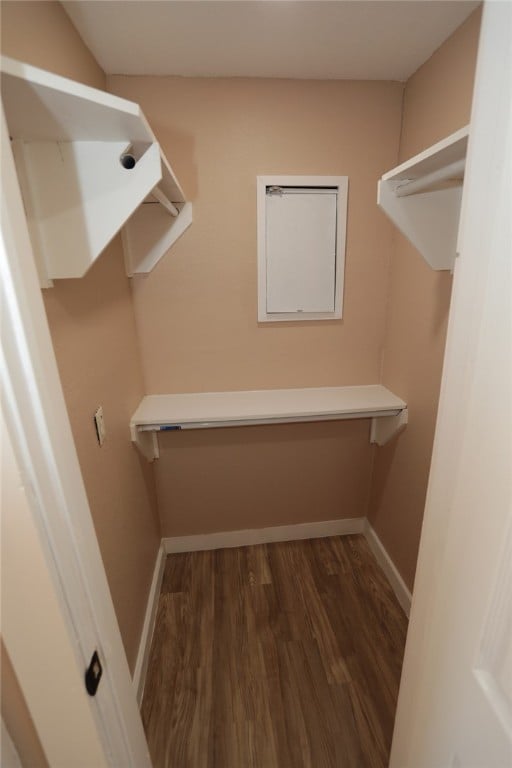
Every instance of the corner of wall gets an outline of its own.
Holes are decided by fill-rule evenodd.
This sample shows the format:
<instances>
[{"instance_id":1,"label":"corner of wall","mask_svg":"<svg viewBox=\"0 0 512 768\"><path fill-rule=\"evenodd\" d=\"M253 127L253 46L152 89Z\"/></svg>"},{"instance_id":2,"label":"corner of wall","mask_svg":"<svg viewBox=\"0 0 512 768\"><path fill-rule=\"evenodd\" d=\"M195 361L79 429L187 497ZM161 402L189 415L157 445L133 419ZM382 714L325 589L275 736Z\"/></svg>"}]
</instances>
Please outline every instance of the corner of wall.
<instances>
[{"instance_id":1,"label":"corner of wall","mask_svg":"<svg viewBox=\"0 0 512 768\"><path fill-rule=\"evenodd\" d=\"M381 381L408 402L410 417L407 430L387 446L375 450L368 518L408 587L412 589L424 508L439 395L451 289L451 275L446 272L431 272L418 253L400 234L396 233L389 273L389 288L383 349ZM408 80L404 87L402 125L398 156L401 163L469 122L478 44L481 10L477 9Z\"/></svg>"},{"instance_id":2,"label":"corner of wall","mask_svg":"<svg viewBox=\"0 0 512 768\"><path fill-rule=\"evenodd\" d=\"M3 54L96 88L105 89L105 74L93 55L85 44L60 3L55 0L47 0L43 2L36 0L1 0L1 49Z\"/></svg>"}]
</instances>

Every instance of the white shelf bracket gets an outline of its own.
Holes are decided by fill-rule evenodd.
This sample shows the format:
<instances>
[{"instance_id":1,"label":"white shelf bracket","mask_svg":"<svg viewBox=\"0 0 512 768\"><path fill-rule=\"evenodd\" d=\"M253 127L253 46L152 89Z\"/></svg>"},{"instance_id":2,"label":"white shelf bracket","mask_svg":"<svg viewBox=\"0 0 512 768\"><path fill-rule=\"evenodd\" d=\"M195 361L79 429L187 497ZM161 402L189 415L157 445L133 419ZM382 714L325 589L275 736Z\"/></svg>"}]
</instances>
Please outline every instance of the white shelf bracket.
<instances>
[{"instance_id":1,"label":"white shelf bracket","mask_svg":"<svg viewBox=\"0 0 512 768\"><path fill-rule=\"evenodd\" d=\"M130 424L131 439L143 456L150 462L151 462L159 458L159 451L158 440L156 431L140 431L136 424Z\"/></svg>"},{"instance_id":2,"label":"white shelf bracket","mask_svg":"<svg viewBox=\"0 0 512 768\"><path fill-rule=\"evenodd\" d=\"M122 231L122 235L125 258L126 272L129 277L148 274L192 223L192 203L188 202L183 204L178 216L170 218L168 209L161 204L145 203L140 206L125 225Z\"/></svg>"},{"instance_id":3,"label":"white shelf bracket","mask_svg":"<svg viewBox=\"0 0 512 768\"><path fill-rule=\"evenodd\" d=\"M370 443L382 446L389 442L392 438L401 433L405 428L408 422L408 409L404 408L397 415L373 418L371 424Z\"/></svg>"},{"instance_id":4,"label":"white shelf bracket","mask_svg":"<svg viewBox=\"0 0 512 768\"><path fill-rule=\"evenodd\" d=\"M171 216L176 217L179 215L179 210L167 197L159 188L157 185L152 191L152 195L168 212Z\"/></svg>"}]
</instances>

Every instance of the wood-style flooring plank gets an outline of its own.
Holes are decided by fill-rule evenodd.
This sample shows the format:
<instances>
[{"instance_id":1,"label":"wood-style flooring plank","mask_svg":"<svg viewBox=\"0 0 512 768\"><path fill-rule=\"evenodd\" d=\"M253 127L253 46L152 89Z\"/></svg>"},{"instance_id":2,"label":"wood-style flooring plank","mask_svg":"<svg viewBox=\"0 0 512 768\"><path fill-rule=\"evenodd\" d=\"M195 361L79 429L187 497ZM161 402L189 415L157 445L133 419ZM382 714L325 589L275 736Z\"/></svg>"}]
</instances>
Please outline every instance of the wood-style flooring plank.
<instances>
[{"instance_id":1,"label":"wood-style flooring plank","mask_svg":"<svg viewBox=\"0 0 512 768\"><path fill-rule=\"evenodd\" d=\"M385 768L388 760L407 625L407 621L391 589L362 535L168 555L159 602L142 707L142 716L155 768Z\"/></svg>"}]
</instances>

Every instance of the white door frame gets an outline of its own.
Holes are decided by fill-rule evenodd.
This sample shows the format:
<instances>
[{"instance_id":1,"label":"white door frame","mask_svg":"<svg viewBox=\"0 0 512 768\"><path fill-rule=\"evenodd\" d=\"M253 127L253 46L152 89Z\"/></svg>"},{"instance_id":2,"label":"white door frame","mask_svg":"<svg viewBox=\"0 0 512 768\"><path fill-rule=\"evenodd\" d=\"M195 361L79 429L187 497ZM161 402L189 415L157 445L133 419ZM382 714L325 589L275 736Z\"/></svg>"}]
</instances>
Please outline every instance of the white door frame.
<instances>
[{"instance_id":1,"label":"white door frame","mask_svg":"<svg viewBox=\"0 0 512 768\"><path fill-rule=\"evenodd\" d=\"M488 2L484 7L475 84L458 247L440 399L432 461L390 761L391 768L422 768L470 765L458 759L461 733L475 738L475 743L486 744L489 740L482 721L464 722L466 701L461 699L465 674L475 674L466 656L477 666L481 634L497 574L501 545L512 515L510 477L511 444L503 435L510 435L512 351L504 340L512 325L512 309L497 321L493 313L497 291L491 294L488 275L500 274L499 311L506 302L502 297L510 288L511 229L510 224L512 152L512 92L511 88L512 16L510 3ZM497 408L500 416L482 426L474 413L494 413ZM487 447L486 455L468 453L467 446L478 443ZM468 476L479 493L469 498L460 492L468 486ZM487 754L485 766L497 765L494 756ZM500 372L499 386L493 387L492 376ZM473 752L471 765L484 766ZM495 392L502 395L488 406ZM488 328L500 327L493 337ZM508 609L504 601L500 615Z\"/></svg>"},{"instance_id":2,"label":"white door frame","mask_svg":"<svg viewBox=\"0 0 512 768\"><path fill-rule=\"evenodd\" d=\"M103 676L96 695L90 703L104 748L107 763L115 768L150 768L151 764L139 711L98 545L70 426L42 298L5 119L2 108L0 145L1 149L1 182L0 299L2 314L2 354L0 360L0 381L2 389L2 409L46 560L79 667L85 671L95 648L103 665ZM21 678L23 669L15 671Z\"/></svg>"},{"instance_id":3,"label":"white door frame","mask_svg":"<svg viewBox=\"0 0 512 768\"><path fill-rule=\"evenodd\" d=\"M109 764L95 718L95 709L83 687L83 668L77 658L75 645L71 641L49 571L34 518L30 489L18 466L9 433L6 428L2 410L0 441L2 445L1 465L2 479L1 495L2 501L1 529L2 533L2 640L22 690L22 696L30 711L23 718L23 707L16 703L16 685L12 678L5 680L7 691L5 716L13 730L20 757L29 765L42 763L41 747L48 765L54 768L92 768L108 768ZM2 766L6 760L2 743ZM15 700L11 702L8 694L14 694ZM32 733L31 720L37 732Z\"/></svg>"}]
</instances>

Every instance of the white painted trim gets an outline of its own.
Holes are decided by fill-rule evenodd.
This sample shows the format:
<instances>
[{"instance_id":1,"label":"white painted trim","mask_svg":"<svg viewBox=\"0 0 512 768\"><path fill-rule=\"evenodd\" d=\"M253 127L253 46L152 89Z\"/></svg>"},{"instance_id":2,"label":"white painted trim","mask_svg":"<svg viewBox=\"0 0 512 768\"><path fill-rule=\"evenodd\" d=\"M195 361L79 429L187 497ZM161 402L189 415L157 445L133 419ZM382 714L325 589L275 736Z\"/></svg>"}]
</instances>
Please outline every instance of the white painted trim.
<instances>
[{"instance_id":1,"label":"white painted trim","mask_svg":"<svg viewBox=\"0 0 512 768\"><path fill-rule=\"evenodd\" d=\"M142 631L139 646L133 678L133 683L136 693L138 704L141 705L144 689L151 645L156 619L158 605L158 601L164 572L166 551L162 540L156 558L152 581L149 593L145 617Z\"/></svg>"},{"instance_id":2,"label":"white painted trim","mask_svg":"<svg viewBox=\"0 0 512 768\"><path fill-rule=\"evenodd\" d=\"M365 517L354 518L269 527L260 529L250 529L194 535L179 537L166 537L162 541L166 554L198 551L254 545L264 543L320 538L331 536L364 533Z\"/></svg>"},{"instance_id":3,"label":"white painted trim","mask_svg":"<svg viewBox=\"0 0 512 768\"><path fill-rule=\"evenodd\" d=\"M365 518L364 531L363 531L371 550L380 566L383 570L405 614L409 617L410 613L412 597L411 593L397 569L387 551L369 521Z\"/></svg>"}]
</instances>

